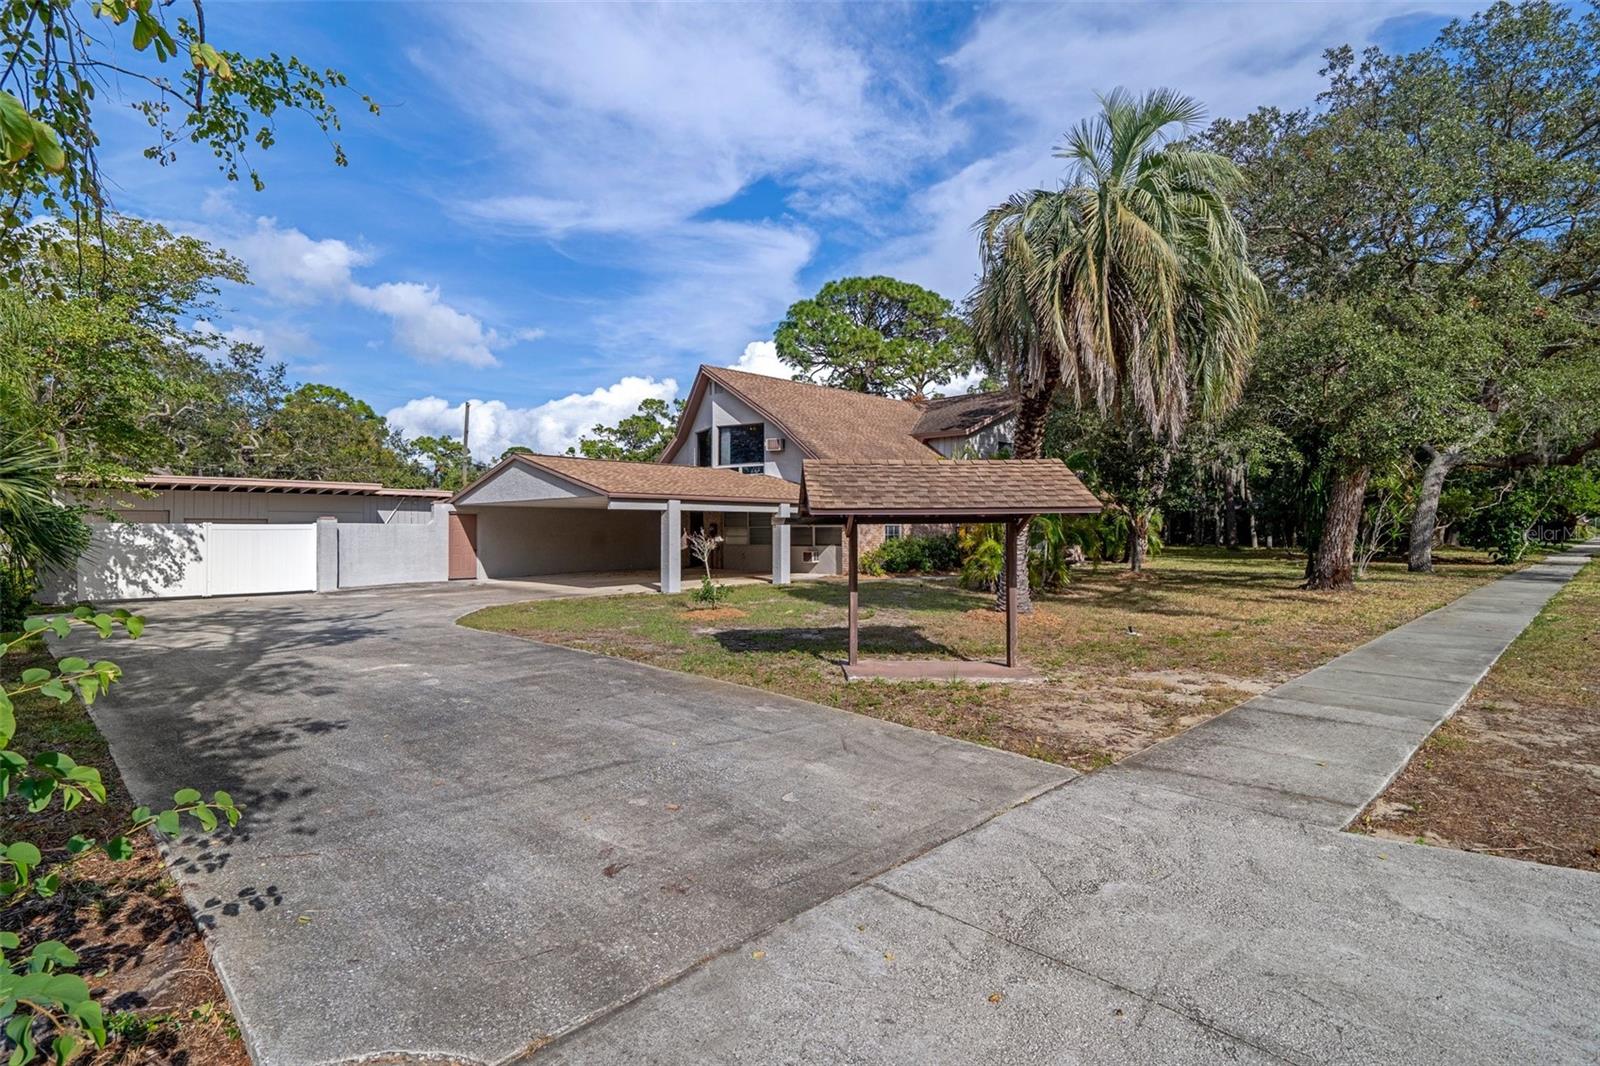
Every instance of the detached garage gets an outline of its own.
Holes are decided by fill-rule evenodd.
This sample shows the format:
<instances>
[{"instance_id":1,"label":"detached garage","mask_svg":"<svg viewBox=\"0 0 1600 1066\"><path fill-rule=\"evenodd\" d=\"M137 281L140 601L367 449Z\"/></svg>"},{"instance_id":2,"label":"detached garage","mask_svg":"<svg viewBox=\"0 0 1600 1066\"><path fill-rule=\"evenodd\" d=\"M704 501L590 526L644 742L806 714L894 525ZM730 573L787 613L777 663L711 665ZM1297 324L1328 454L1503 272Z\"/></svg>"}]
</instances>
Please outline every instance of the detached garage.
<instances>
[{"instance_id":1,"label":"detached garage","mask_svg":"<svg viewBox=\"0 0 1600 1066\"><path fill-rule=\"evenodd\" d=\"M564 574L640 571L656 573L661 591L678 592L684 572L698 566L686 550L689 532L704 529L724 538L712 561L714 571L725 575L760 574L782 584L793 574L820 570L816 551L806 551L798 568L788 523L799 497L798 485L776 477L727 469L584 459L574 457L521 454L508 456L453 500L460 521L452 527L452 572L464 558L474 559L478 578L515 579Z\"/></svg>"}]
</instances>

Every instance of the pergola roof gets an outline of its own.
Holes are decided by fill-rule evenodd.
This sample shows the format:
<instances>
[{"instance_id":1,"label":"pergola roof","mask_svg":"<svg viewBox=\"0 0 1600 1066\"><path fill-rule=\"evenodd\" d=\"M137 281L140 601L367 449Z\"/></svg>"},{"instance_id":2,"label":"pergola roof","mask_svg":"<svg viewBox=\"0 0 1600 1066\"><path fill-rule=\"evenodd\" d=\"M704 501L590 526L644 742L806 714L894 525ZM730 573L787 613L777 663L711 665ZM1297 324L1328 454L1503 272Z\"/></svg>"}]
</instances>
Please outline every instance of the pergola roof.
<instances>
[{"instance_id":1,"label":"pergola roof","mask_svg":"<svg viewBox=\"0 0 1600 1066\"><path fill-rule=\"evenodd\" d=\"M449 490L433 489L390 488L378 483L368 483L237 477L216 477L173 475L147 475L134 481L136 487L159 490L175 489L197 491L289 493L427 498L445 500L453 495Z\"/></svg>"},{"instance_id":2,"label":"pergola roof","mask_svg":"<svg viewBox=\"0 0 1600 1066\"><path fill-rule=\"evenodd\" d=\"M626 500L667 500L767 504L794 504L799 496L798 486L782 479L761 474L746 474L730 469L520 453L514 453L497 464L456 496L459 503L470 503L469 494L512 464L519 464L550 474L583 489L606 498Z\"/></svg>"},{"instance_id":3,"label":"pergola roof","mask_svg":"<svg viewBox=\"0 0 1600 1066\"><path fill-rule=\"evenodd\" d=\"M1094 514L1103 510L1100 502L1062 461L1053 459L1011 460L950 460L931 463L888 460L866 462L804 461L801 491L802 511L813 518L853 518L859 521L954 520L994 520L1043 514Z\"/></svg>"}]
</instances>

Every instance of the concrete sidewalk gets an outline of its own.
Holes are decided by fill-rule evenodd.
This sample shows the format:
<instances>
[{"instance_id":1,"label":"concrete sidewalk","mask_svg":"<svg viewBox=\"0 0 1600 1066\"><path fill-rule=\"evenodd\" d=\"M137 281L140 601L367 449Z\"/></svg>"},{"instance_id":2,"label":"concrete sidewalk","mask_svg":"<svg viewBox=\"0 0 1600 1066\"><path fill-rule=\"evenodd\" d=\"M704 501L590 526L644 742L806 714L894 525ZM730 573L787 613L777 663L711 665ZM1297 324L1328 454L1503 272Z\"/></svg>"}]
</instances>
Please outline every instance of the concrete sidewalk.
<instances>
[{"instance_id":1,"label":"concrete sidewalk","mask_svg":"<svg viewBox=\"0 0 1600 1066\"><path fill-rule=\"evenodd\" d=\"M1592 545L1503 579L1114 769L1074 781L803 914L534 1055L539 1063L843 1063L1240 1062L1415 1063L1594 1062L1600 1044L1600 878L1582 872L1336 833L1395 774L1437 721L1451 712L1544 603L1596 550Z\"/></svg>"}]
</instances>

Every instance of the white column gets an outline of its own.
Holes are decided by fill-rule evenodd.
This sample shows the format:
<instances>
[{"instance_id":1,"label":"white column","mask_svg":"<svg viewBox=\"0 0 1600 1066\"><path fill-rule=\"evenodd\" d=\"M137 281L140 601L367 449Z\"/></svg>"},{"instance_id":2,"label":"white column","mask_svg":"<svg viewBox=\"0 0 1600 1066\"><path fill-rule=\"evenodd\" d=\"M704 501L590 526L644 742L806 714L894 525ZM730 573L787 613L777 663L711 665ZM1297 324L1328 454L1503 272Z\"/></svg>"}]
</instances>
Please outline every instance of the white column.
<instances>
[{"instance_id":1,"label":"white column","mask_svg":"<svg viewBox=\"0 0 1600 1066\"><path fill-rule=\"evenodd\" d=\"M772 559L771 580L773 585L786 585L791 583L791 566L792 562L791 549L791 528L787 521L793 511L789 504L781 504L778 514L773 516L772 531Z\"/></svg>"},{"instance_id":2,"label":"white column","mask_svg":"<svg viewBox=\"0 0 1600 1066\"><path fill-rule=\"evenodd\" d=\"M681 550L682 520L681 501L674 499L667 501L666 509L661 513L660 554L660 591L665 594L681 592Z\"/></svg>"}]
</instances>

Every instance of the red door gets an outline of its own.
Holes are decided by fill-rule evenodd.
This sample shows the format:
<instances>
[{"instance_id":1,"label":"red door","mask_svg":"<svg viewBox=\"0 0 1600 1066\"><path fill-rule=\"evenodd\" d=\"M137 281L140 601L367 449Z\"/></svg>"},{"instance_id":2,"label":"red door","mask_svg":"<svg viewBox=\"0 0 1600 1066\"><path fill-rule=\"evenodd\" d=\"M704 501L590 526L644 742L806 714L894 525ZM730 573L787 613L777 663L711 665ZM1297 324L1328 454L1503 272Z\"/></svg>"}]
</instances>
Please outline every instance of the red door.
<instances>
[{"instance_id":1,"label":"red door","mask_svg":"<svg viewBox=\"0 0 1600 1066\"><path fill-rule=\"evenodd\" d=\"M450 512L449 519L448 578L452 580L477 578L476 515Z\"/></svg>"}]
</instances>

